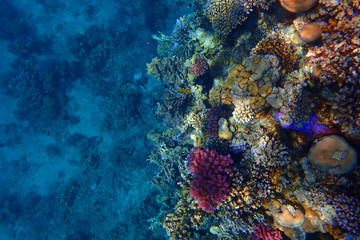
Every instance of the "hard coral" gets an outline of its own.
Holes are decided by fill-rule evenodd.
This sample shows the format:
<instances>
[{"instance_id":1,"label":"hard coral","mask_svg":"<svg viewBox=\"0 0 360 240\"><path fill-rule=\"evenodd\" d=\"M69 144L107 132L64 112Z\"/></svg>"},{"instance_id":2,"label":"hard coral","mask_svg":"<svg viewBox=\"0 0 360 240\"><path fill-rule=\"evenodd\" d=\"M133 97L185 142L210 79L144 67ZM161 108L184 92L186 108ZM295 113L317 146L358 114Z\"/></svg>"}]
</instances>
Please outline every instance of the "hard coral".
<instances>
[{"instance_id":1,"label":"hard coral","mask_svg":"<svg viewBox=\"0 0 360 240\"><path fill-rule=\"evenodd\" d=\"M312 43L316 41L321 37L322 31L322 30L318 23L308 23L303 27L299 33L300 38L304 41L308 43Z\"/></svg>"},{"instance_id":2,"label":"hard coral","mask_svg":"<svg viewBox=\"0 0 360 240\"><path fill-rule=\"evenodd\" d=\"M215 107L212 107L207 113L208 120L207 127L207 132L208 136L213 137L217 137L218 135L219 129L218 120L219 122L220 118L223 118L227 116L227 113L224 108L223 108L219 106Z\"/></svg>"},{"instance_id":3,"label":"hard coral","mask_svg":"<svg viewBox=\"0 0 360 240\"><path fill-rule=\"evenodd\" d=\"M355 149L343 138L339 136L335 135L331 135L323 138L319 141L313 146L311 148L308 156L311 163L317 168L324 171L334 174L344 174L349 172L356 166L357 162L357 153Z\"/></svg>"},{"instance_id":4,"label":"hard coral","mask_svg":"<svg viewBox=\"0 0 360 240\"><path fill-rule=\"evenodd\" d=\"M208 0L205 6L205 14L208 18L212 24L213 28L217 34L222 35L227 35L235 28L240 25L248 18L248 14L252 7L251 5L246 5L247 1L231 0ZM241 3L244 2L245 4Z\"/></svg>"},{"instance_id":5,"label":"hard coral","mask_svg":"<svg viewBox=\"0 0 360 240\"><path fill-rule=\"evenodd\" d=\"M359 221L360 211L360 199L353 196L350 197L343 194L338 196L334 198L334 204L335 210L337 214L337 219L339 223L340 226L347 231L355 235L359 236L360 232L360 225Z\"/></svg>"},{"instance_id":6,"label":"hard coral","mask_svg":"<svg viewBox=\"0 0 360 240\"><path fill-rule=\"evenodd\" d=\"M288 11L294 13L304 12L310 9L316 5L318 1L319 0L279 0L282 7Z\"/></svg>"},{"instance_id":7,"label":"hard coral","mask_svg":"<svg viewBox=\"0 0 360 240\"><path fill-rule=\"evenodd\" d=\"M220 155L215 151L206 149L202 150L198 148L194 148L189 154L187 161L187 166L189 170L193 175L193 179L191 182L191 188L190 193L199 203L199 207L205 211L211 213L215 211L217 206L224 201L230 189L230 185L227 181L230 170L228 166L234 162L230 157L230 155L226 156Z\"/></svg>"},{"instance_id":8,"label":"hard coral","mask_svg":"<svg viewBox=\"0 0 360 240\"><path fill-rule=\"evenodd\" d=\"M202 76L203 75L208 71L209 67L209 66L207 62L204 58L198 58L195 62L191 67L189 71L190 71L190 73L196 77Z\"/></svg>"},{"instance_id":9,"label":"hard coral","mask_svg":"<svg viewBox=\"0 0 360 240\"><path fill-rule=\"evenodd\" d=\"M253 240L281 240L282 238L281 232L279 230L275 230L272 228L261 223L255 226L251 235L250 234L250 239Z\"/></svg>"},{"instance_id":10,"label":"hard coral","mask_svg":"<svg viewBox=\"0 0 360 240\"><path fill-rule=\"evenodd\" d=\"M288 73L294 70L295 67L298 63L298 56L296 55L294 50L292 46L283 39L280 35L276 34L272 34L267 36L267 37L260 41L252 51L253 55L263 55L270 54L274 55L279 58L281 69L287 73Z\"/></svg>"}]
</instances>

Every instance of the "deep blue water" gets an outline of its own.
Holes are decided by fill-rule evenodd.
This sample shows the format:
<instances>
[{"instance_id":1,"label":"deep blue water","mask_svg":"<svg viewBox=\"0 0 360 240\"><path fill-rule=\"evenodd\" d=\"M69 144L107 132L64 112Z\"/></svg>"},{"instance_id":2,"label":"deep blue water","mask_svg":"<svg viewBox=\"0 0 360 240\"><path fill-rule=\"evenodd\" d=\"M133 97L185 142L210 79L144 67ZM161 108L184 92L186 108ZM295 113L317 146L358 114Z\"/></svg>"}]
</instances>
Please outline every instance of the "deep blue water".
<instances>
[{"instance_id":1,"label":"deep blue water","mask_svg":"<svg viewBox=\"0 0 360 240\"><path fill-rule=\"evenodd\" d=\"M31 1L17 0L13 1L1 0L0 5L0 72L1 76L0 149L0 239L80 239L164 239L165 232L155 233L150 232L148 219L157 214L160 205L152 197L156 191L149 183L155 173L154 168L146 159L153 146L146 136L147 132L161 124L155 116L156 106L164 86L146 74L146 65L156 54L156 42L151 36L160 32L171 31L176 19L188 11L187 2L146 0L130 1L37 0Z\"/></svg>"}]
</instances>

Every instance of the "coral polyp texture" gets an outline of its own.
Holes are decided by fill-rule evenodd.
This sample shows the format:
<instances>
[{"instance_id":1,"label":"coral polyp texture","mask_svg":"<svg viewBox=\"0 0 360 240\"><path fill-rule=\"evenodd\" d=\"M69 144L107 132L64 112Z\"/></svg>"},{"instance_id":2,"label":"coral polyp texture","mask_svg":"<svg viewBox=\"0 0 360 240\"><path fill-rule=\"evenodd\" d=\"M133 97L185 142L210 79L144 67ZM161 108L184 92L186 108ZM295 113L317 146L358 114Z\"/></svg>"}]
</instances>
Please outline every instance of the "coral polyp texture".
<instances>
[{"instance_id":1,"label":"coral polyp texture","mask_svg":"<svg viewBox=\"0 0 360 240\"><path fill-rule=\"evenodd\" d=\"M190 73L196 77L198 77L203 75L208 71L209 67L207 61L203 58L197 58L193 64L192 63L190 70L189 68Z\"/></svg>"},{"instance_id":2,"label":"coral polyp texture","mask_svg":"<svg viewBox=\"0 0 360 240\"><path fill-rule=\"evenodd\" d=\"M224 201L230 189L230 185L227 181L230 170L228 167L233 161L228 154L228 156L219 155L216 151L212 150L195 148L189 153L187 166L193 177L190 186L190 193L199 204L200 208L207 212L212 213L216 210L216 207Z\"/></svg>"},{"instance_id":3,"label":"coral polyp texture","mask_svg":"<svg viewBox=\"0 0 360 240\"><path fill-rule=\"evenodd\" d=\"M164 200L164 210L167 214L163 225L171 239L250 239L306 239L310 233L319 232L328 234L334 239L356 239L360 236L358 219L359 211L360 179L358 154L360 147L360 15L359 1L293 0L270 1L238 0L195 0L195 12L179 19L170 40L191 46L193 54L187 58L171 57L156 58L148 66L149 73L155 76L166 84L164 95L158 102L166 125L181 132L165 137L169 147L180 150L178 156L171 156L173 173L169 175L167 183L172 180L174 198L170 192L159 193L164 199L177 199L171 204ZM183 89L188 89L189 94L183 93Z\"/></svg>"},{"instance_id":4,"label":"coral polyp texture","mask_svg":"<svg viewBox=\"0 0 360 240\"><path fill-rule=\"evenodd\" d=\"M253 240L281 240L283 239L280 231L278 230L272 229L272 228L261 223L255 226L252 233L251 232L250 239Z\"/></svg>"}]
</instances>

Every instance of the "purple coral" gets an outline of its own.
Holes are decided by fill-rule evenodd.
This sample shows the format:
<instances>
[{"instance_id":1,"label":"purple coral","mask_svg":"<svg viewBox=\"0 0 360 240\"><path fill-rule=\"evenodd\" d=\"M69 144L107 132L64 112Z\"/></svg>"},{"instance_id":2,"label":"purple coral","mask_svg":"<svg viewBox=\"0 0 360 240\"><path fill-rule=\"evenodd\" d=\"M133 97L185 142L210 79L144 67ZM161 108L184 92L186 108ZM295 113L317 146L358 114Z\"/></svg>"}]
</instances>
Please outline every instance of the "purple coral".
<instances>
[{"instance_id":1,"label":"purple coral","mask_svg":"<svg viewBox=\"0 0 360 240\"><path fill-rule=\"evenodd\" d=\"M207 113L208 120L207 127L207 132L208 136L213 137L218 137L218 133L219 127L218 122L220 118L225 117L227 116L227 112L222 107L218 106L214 107L212 107Z\"/></svg>"},{"instance_id":2,"label":"purple coral","mask_svg":"<svg viewBox=\"0 0 360 240\"><path fill-rule=\"evenodd\" d=\"M190 73L196 77L202 76L203 75L208 71L209 67L209 66L206 60L202 58L200 58L196 60L194 64L192 64L190 69Z\"/></svg>"},{"instance_id":3,"label":"purple coral","mask_svg":"<svg viewBox=\"0 0 360 240\"><path fill-rule=\"evenodd\" d=\"M250 239L253 240L282 240L282 236L280 231L272 228L261 223L255 226L251 235L250 234Z\"/></svg>"},{"instance_id":4,"label":"purple coral","mask_svg":"<svg viewBox=\"0 0 360 240\"><path fill-rule=\"evenodd\" d=\"M207 212L212 213L216 210L217 205L224 201L230 189L230 185L227 181L230 170L227 166L233 163L233 161L228 154L228 156L219 155L216 151L207 149L203 150L199 148L194 148L189 154L187 161L188 161L187 166L189 170L193 175L193 179L191 182L191 188L190 193L199 203L200 208Z\"/></svg>"}]
</instances>

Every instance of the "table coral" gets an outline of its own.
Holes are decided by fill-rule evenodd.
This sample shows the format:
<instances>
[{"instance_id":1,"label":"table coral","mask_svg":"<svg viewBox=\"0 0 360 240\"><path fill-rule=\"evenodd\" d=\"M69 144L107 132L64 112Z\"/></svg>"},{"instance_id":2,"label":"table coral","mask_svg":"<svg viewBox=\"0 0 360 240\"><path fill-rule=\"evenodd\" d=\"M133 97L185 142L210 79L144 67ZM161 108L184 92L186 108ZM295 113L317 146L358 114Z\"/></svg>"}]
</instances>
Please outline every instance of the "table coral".
<instances>
[{"instance_id":1,"label":"table coral","mask_svg":"<svg viewBox=\"0 0 360 240\"><path fill-rule=\"evenodd\" d=\"M206 149L202 150L198 148L194 148L189 154L187 161L187 166L189 170L193 175L193 179L191 182L191 188L190 193L199 203L200 208L207 212L212 213L216 210L216 207L224 201L227 195L230 190L227 181L230 170L228 166L234 162L230 157L230 155L226 156L220 155L215 151Z\"/></svg>"}]
</instances>

